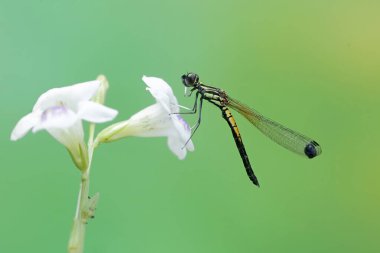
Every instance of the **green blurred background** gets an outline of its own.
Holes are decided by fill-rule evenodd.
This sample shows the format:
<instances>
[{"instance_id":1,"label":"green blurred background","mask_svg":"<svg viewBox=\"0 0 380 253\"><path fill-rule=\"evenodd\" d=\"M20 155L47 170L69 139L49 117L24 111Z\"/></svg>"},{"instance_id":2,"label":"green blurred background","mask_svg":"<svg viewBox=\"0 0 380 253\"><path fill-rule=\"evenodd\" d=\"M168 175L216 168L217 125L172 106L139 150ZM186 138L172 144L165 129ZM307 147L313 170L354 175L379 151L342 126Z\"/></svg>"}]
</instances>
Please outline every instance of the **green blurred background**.
<instances>
[{"instance_id":1,"label":"green blurred background","mask_svg":"<svg viewBox=\"0 0 380 253\"><path fill-rule=\"evenodd\" d=\"M65 149L45 132L29 135L15 143L9 141L10 132L19 119L29 112L40 94L51 88L95 79L98 74L106 74L111 84L106 104L121 111L116 120L123 120L154 102L141 79L142 75L162 77L171 84L181 104L191 107L193 99L183 97L183 87L179 78L186 71L197 71L203 81L222 88L267 116L316 139L323 147L323 155L310 161L290 153L263 136L242 117L235 113L247 150L262 186L259 190L252 185L246 175L229 129L217 108L209 104L204 105L203 122L193 140L197 149L181 162L168 150L165 138L146 139L132 137L119 142L102 145L96 150L91 177L91 193L100 192L101 196L95 220L88 223L85 252L166 252L380 252L380 203L379 167L380 87L380 1L296 1L173 1L84 1L12 1L0 0L0 153L1 165L0 188L0 252L65 252L75 208L80 177ZM191 126L196 122L196 116L185 116Z\"/></svg>"}]
</instances>

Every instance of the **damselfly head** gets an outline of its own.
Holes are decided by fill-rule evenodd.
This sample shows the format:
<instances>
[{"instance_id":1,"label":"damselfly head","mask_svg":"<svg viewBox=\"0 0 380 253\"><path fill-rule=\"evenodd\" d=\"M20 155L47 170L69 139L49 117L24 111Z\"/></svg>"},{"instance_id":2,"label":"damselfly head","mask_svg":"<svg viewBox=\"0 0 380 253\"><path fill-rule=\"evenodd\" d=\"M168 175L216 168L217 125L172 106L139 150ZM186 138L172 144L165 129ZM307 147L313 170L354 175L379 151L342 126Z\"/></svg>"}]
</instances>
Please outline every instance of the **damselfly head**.
<instances>
[{"instance_id":1,"label":"damselfly head","mask_svg":"<svg viewBox=\"0 0 380 253\"><path fill-rule=\"evenodd\" d=\"M181 76L183 84L187 87L192 87L196 86L196 85L199 81L199 76L197 74L193 73L188 73Z\"/></svg>"}]
</instances>

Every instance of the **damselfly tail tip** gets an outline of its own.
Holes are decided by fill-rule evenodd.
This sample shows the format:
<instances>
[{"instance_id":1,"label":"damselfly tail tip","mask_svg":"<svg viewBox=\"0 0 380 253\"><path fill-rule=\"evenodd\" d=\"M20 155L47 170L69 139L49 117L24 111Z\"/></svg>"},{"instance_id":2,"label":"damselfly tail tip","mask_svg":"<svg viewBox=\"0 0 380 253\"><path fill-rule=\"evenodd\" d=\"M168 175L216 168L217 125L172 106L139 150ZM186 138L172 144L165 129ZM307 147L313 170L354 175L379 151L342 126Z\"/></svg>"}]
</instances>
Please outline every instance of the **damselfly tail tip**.
<instances>
[{"instance_id":1,"label":"damselfly tail tip","mask_svg":"<svg viewBox=\"0 0 380 253\"><path fill-rule=\"evenodd\" d=\"M256 176L255 176L251 178L250 178L254 185L256 185L259 189L260 187L260 185L258 180Z\"/></svg>"},{"instance_id":2,"label":"damselfly tail tip","mask_svg":"<svg viewBox=\"0 0 380 253\"><path fill-rule=\"evenodd\" d=\"M320 145L315 141L310 141L305 147L304 152L307 157L311 159L321 154L322 151Z\"/></svg>"}]
</instances>

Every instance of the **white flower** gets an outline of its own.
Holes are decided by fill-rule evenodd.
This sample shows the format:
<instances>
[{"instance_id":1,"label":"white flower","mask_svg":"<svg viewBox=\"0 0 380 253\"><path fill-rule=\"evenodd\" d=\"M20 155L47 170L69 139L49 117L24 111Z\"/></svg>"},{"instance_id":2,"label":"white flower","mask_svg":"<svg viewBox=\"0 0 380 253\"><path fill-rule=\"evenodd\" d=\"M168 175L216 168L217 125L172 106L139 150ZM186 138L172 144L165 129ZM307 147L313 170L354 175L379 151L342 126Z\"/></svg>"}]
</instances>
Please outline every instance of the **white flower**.
<instances>
[{"instance_id":1,"label":"white flower","mask_svg":"<svg viewBox=\"0 0 380 253\"><path fill-rule=\"evenodd\" d=\"M61 143L67 148L74 162L79 169L85 170L88 162L88 157L86 145L84 141L84 133L82 125L82 120L84 120L95 123L105 122L111 120L117 115L117 111L97 103L89 100L97 93L100 86L100 81L96 80L60 88L55 88L48 91L41 95L34 106L32 112L21 118L13 130L11 136L11 140L15 141L26 135L30 130L34 133L40 130L45 130Z\"/></svg>"},{"instance_id":2,"label":"white flower","mask_svg":"<svg viewBox=\"0 0 380 253\"><path fill-rule=\"evenodd\" d=\"M184 159L186 155L187 151L194 151L194 145L190 139L191 131L187 123L183 120L181 116L177 114L172 114L180 112L177 100L170 86L162 79L154 77L148 77L144 76L142 79L148 87L147 88L156 100L156 103L142 110L134 115L128 120L114 124L102 131L98 136L99 142L107 142L114 141L127 136L152 137L157 137L164 136L168 137L168 145L171 151L180 159Z\"/></svg>"}]
</instances>

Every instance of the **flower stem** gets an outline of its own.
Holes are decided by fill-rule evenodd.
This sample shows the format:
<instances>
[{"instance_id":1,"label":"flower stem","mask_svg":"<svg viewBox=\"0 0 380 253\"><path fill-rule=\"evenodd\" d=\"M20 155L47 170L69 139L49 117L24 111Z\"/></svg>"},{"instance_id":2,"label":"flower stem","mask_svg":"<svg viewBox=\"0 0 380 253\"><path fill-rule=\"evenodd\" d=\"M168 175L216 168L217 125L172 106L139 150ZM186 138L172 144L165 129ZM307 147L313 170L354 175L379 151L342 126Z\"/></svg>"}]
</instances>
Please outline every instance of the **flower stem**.
<instances>
[{"instance_id":1,"label":"flower stem","mask_svg":"<svg viewBox=\"0 0 380 253\"><path fill-rule=\"evenodd\" d=\"M80 188L78 196L77 205L73 223L73 225L68 245L68 253L83 253L85 234L86 226L88 219L94 217L94 213L99 195L97 192L91 199L89 196L89 181L90 171L94 149L94 145L93 141L95 129L95 124L90 124L89 138L88 147L88 153L89 161L87 169L84 171L82 171L81 178Z\"/></svg>"}]
</instances>

